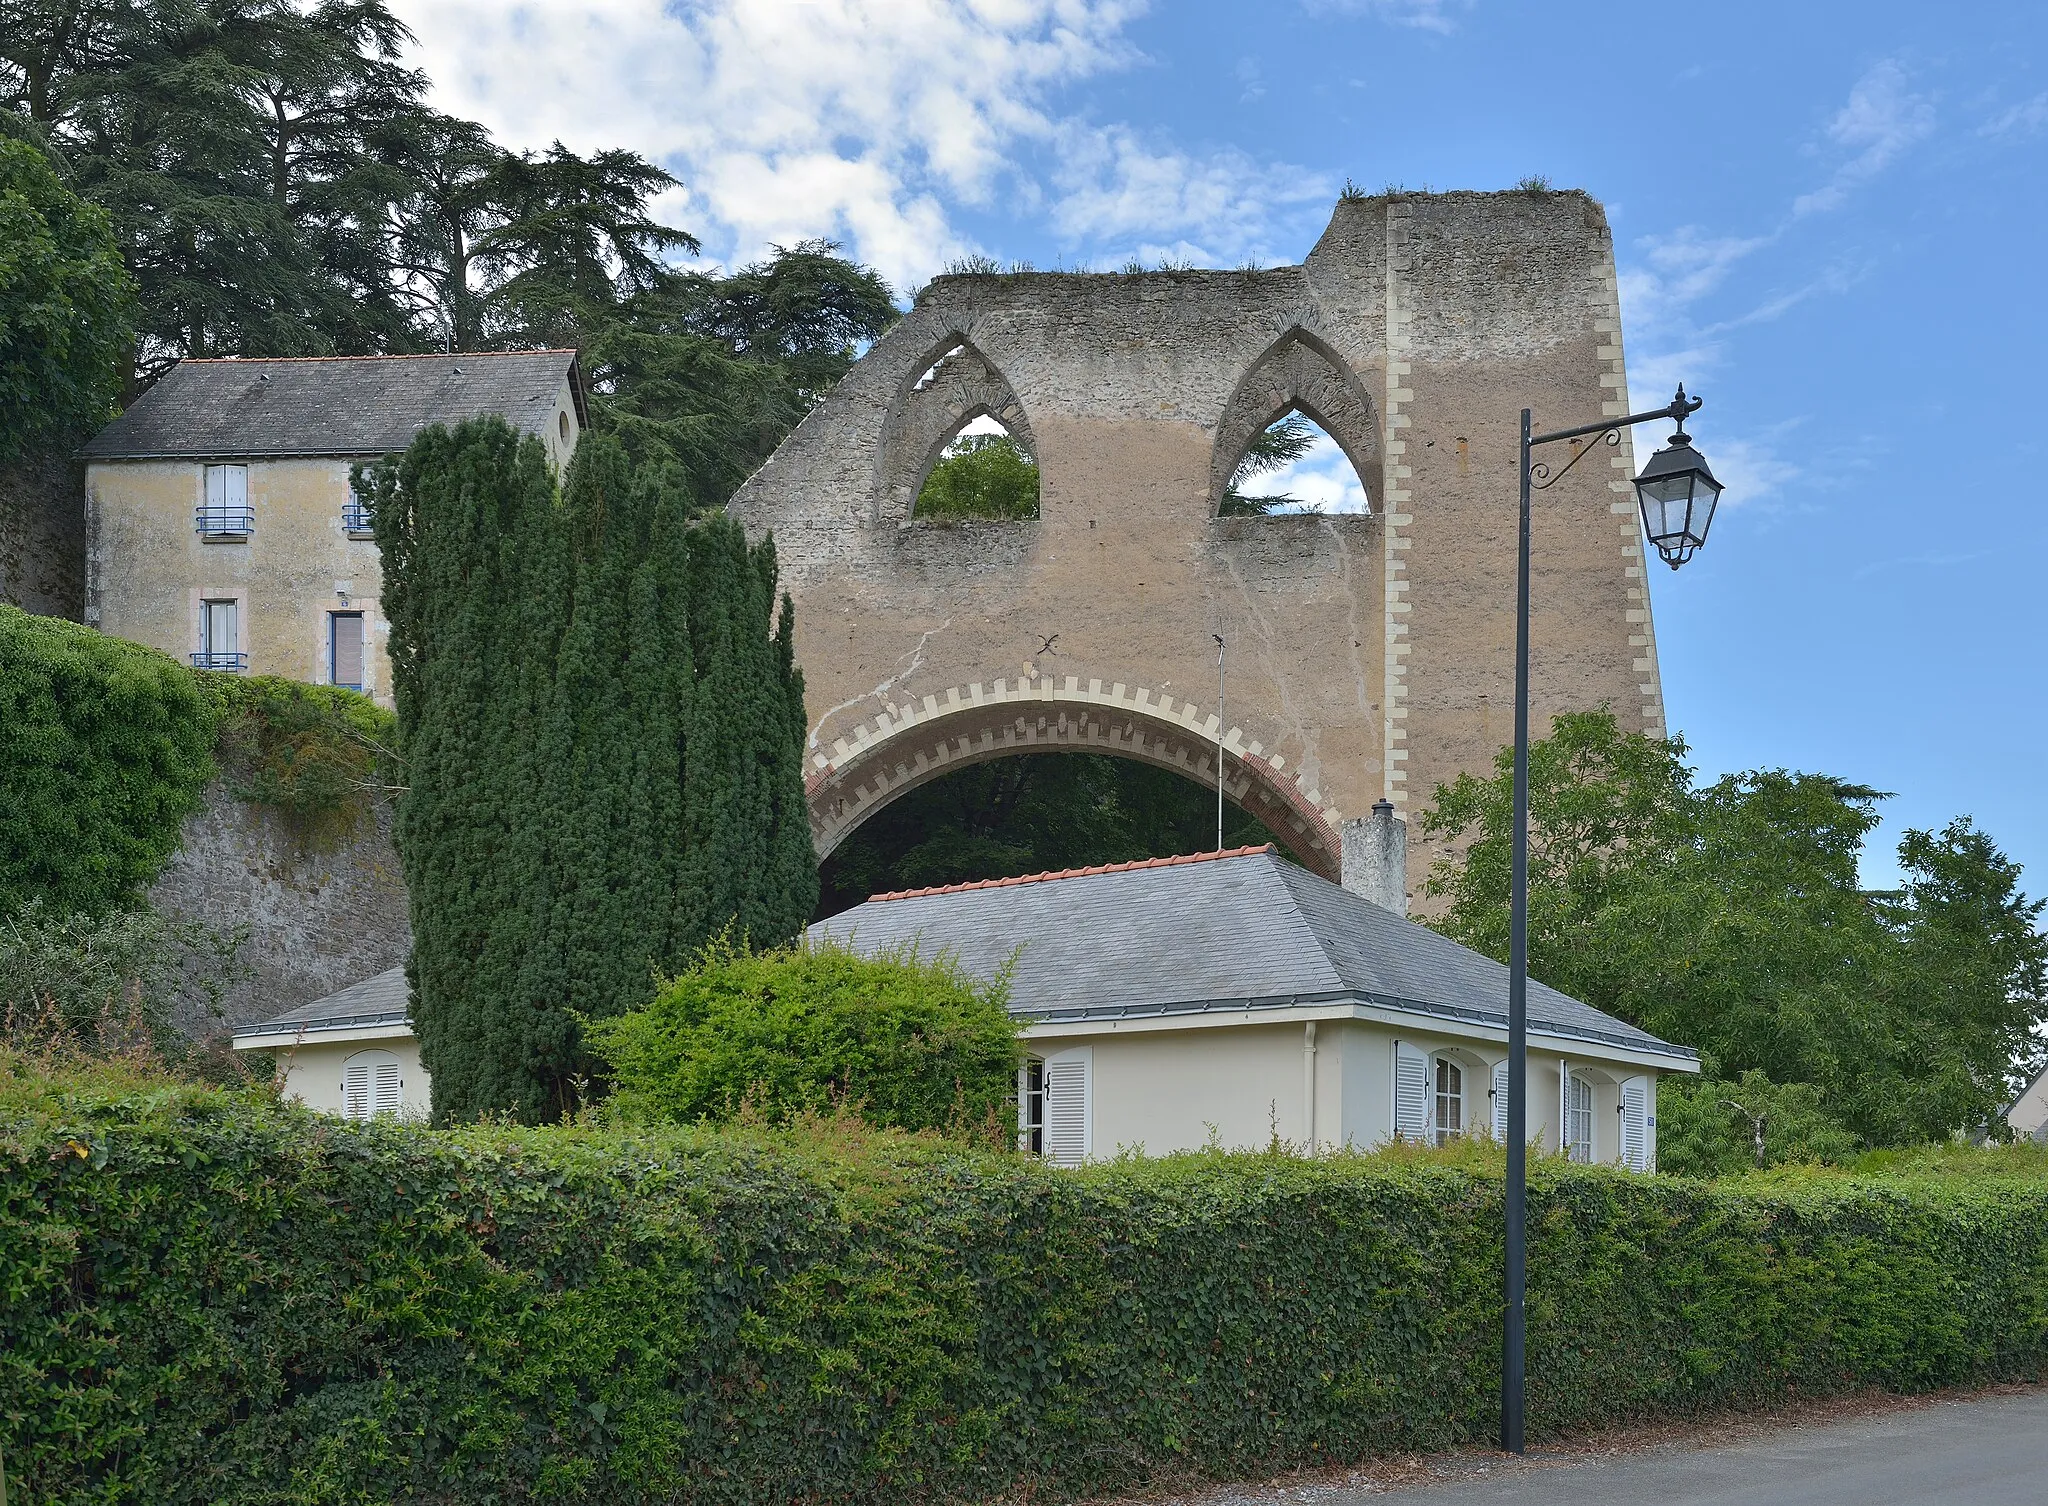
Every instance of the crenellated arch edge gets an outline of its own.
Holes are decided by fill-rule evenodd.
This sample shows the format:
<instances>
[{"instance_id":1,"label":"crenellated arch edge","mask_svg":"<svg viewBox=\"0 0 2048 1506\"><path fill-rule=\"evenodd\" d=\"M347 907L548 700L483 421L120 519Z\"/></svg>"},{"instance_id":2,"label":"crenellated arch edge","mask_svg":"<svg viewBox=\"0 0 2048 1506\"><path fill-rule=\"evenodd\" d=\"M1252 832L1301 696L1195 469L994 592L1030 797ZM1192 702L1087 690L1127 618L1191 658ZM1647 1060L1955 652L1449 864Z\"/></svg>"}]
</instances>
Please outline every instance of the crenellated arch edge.
<instances>
[{"instance_id":1,"label":"crenellated arch edge","mask_svg":"<svg viewBox=\"0 0 2048 1506\"><path fill-rule=\"evenodd\" d=\"M874 487L874 515L880 523L908 523L926 477L946 447L967 424L984 415L995 417L1034 461L1038 458L1036 440L1023 404L1002 372L964 333L955 330L934 344L908 373L887 416L877 456Z\"/></svg>"},{"instance_id":2,"label":"crenellated arch edge","mask_svg":"<svg viewBox=\"0 0 2048 1506\"><path fill-rule=\"evenodd\" d=\"M1370 507L1377 512L1381 504L1380 421L1373 398L1348 365L1326 342L1300 325L1294 325L1269 346L1241 380L1217 424L1212 458L1211 511L1219 510L1231 480L1252 438L1289 413L1297 410L1320 426L1345 452L1366 491Z\"/></svg>"},{"instance_id":3,"label":"crenellated arch edge","mask_svg":"<svg viewBox=\"0 0 2048 1506\"><path fill-rule=\"evenodd\" d=\"M901 795L956 768L1016 754L1061 751L1108 753L1166 767L1214 788L1219 719L1191 703L1144 688L1067 676L978 682L891 706L844 737L808 749L807 790L815 846L822 861L859 825ZM1336 881L1341 869L1340 813L1239 726L1222 733L1226 797L1264 822L1310 870Z\"/></svg>"}]
</instances>

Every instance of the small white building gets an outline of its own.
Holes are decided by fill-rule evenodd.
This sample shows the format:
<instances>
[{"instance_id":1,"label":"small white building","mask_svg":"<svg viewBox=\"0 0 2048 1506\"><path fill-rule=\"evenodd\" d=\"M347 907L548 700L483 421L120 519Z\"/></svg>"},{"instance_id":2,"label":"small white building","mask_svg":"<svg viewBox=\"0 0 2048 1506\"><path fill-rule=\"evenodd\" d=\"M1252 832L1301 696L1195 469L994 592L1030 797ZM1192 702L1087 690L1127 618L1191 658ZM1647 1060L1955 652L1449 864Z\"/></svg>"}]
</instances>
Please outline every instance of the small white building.
<instances>
[{"instance_id":1,"label":"small white building","mask_svg":"<svg viewBox=\"0 0 2048 1506\"><path fill-rule=\"evenodd\" d=\"M2032 1079L2005 1112L2006 1123L2019 1138L2048 1143L2048 1067L2044 1067Z\"/></svg>"},{"instance_id":2,"label":"small white building","mask_svg":"<svg viewBox=\"0 0 2048 1506\"><path fill-rule=\"evenodd\" d=\"M409 1019L408 985L403 968L393 968L273 1019L237 1029L232 1040L234 1050L276 1052L282 1091L313 1108L364 1121L383 1113L424 1121L430 1109L429 1081Z\"/></svg>"},{"instance_id":3,"label":"small white building","mask_svg":"<svg viewBox=\"0 0 2048 1506\"><path fill-rule=\"evenodd\" d=\"M1500 964L1285 861L1270 846L881 895L809 929L867 953L914 943L924 955L951 952L970 973L988 979L1010 965L1010 1010L1021 1022L1027 1057L1019 1073L1020 1133L1027 1147L1067 1165L1130 1149L1159 1153L1203 1147L1262 1148L1278 1139L1311 1150L1482 1133L1506 1136L1507 970ZM1531 980L1526 1085L1529 1135L1548 1152L1565 1146L1574 1159L1654 1169L1658 1077L1699 1071L1697 1055Z\"/></svg>"}]
</instances>

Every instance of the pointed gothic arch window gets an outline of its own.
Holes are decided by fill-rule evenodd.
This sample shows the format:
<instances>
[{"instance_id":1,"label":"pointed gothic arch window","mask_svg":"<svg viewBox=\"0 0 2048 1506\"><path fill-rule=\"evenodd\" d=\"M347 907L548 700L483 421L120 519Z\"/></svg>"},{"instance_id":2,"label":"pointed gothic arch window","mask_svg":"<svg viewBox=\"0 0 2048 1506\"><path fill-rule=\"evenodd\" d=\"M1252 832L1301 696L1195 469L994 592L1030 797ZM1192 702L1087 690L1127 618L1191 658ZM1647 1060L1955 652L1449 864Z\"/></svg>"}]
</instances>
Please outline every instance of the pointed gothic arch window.
<instances>
[{"instance_id":1,"label":"pointed gothic arch window","mask_svg":"<svg viewBox=\"0 0 2048 1506\"><path fill-rule=\"evenodd\" d=\"M937 524L972 518L1018 520L1038 517L1037 446L1022 404L1002 372L963 334L955 332L940 341L913 367L886 422L877 471L877 511L882 518L904 523L920 516Z\"/></svg>"},{"instance_id":2,"label":"pointed gothic arch window","mask_svg":"<svg viewBox=\"0 0 2048 1506\"><path fill-rule=\"evenodd\" d=\"M1212 467L1212 501L1218 515L1258 516L1286 512L1363 512L1372 509L1380 478L1379 425L1375 405L1355 375L1325 342L1297 325L1274 342L1245 373L1216 426Z\"/></svg>"},{"instance_id":3,"label":"pointed gothic arch window","mask_svg":"<svg viewBox=\"0 0 2048 1506\"><path fill-rule=\"evenodd\" d=\"M1251 438L1217 508L1219 516L1272 516L1295 513L1328 514L1363 514L1374 510L1366 486L1349 456L1323 427L1297 410L1288 413Z\"/></svg>"}]
</instances>

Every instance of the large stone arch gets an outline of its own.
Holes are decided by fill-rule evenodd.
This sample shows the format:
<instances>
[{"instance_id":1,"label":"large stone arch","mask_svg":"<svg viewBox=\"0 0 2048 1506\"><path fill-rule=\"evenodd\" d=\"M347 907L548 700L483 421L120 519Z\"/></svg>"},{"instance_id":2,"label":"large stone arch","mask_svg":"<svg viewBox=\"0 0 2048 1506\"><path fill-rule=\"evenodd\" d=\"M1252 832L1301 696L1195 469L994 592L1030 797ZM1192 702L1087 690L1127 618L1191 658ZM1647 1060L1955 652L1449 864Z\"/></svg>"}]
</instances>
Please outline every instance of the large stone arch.
<instances>
[{"instance_id":1,"label":"large stone arch","mask_svg":"<svg viewBox=\"0 0 2048 1506\"><path fill-rule=\"evenodd\" d=\"M948 443L969 423L985 414L996 418L1031 458L1037 459L1037 443L1023 405L1002 372L964 334L955 330L927 350L906 376L886 420L877 461L875 490L876 512L881 520L901 523L909 520L924 480Z\"/></svg>"},{"instance_id":2,"label":"large stone arch","mask_svg":"<svg viewBox=\"0 0 2048 1506\"><path fill-rule=\"evenodd\" d=\"M1235 390L1216 428L1211 475L1211 510L1218 508L1251 439L1288 413L1299 411L1324 429L1346 454L1366 491L1371 509L1381 508L1379 420L1371 396L1343 360L1319 338L1298 325L1289 329L1254 363Z\"/></svg>"},{"instance_id":3,"label":"large stone arch","mask_svg":"<svg viewBox=\"0 0 2048 1506\"><path fill-rule=\"evenodd\" d=\"M807 788L814 839L821 860L863 822L899 796L956 768L1024 752L1098 751L1167 767L1214 787L1218 724L1216 714L1142 686L1035 676L959 686L891 706L826 747L812 746ZM1335 881L1340 871L1339 813L1316 788L1303 786L1280 757L1235 724L1222 732L1226 796L1263 821L1307 867Z\"/></svg>"}]
</instances>

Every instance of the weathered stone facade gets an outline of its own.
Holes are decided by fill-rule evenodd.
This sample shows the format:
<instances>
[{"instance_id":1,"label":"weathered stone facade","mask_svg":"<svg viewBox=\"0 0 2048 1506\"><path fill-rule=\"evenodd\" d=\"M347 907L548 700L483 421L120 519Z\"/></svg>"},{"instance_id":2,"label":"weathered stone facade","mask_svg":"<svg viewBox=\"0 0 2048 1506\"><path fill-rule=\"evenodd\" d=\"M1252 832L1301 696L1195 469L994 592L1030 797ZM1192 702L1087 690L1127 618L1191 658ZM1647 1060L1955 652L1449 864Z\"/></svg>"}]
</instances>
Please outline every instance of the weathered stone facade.
<instances>
[{"instance_id":1,"label":"weathered stone facade","mask_svg":"<svg viewBox=\"0 0 2048 1506\"><path fill-rule=\"evenodd\" d=\"M754 535L773 532L797 607L798 652L809 685L811 814L822 854L889 800L955 766L1037 748L1097 749L1151 761L1213 783L1219 731L1229 794L1272 826L1313 869L1339 877L1340 827L1384 797L1406 816L1458 771L1483 769L1511 733L1516 442L1521 408L1554 427L1621 412L1626 395L1611 242L1602 210L1583 193L1393 195L1343 203L1303 265L1263 271L948 276L937 279L742 489L732 507ZM1534 716L1609 704L1630 728L1664 729L1627 441L1542 494L1534 541ZM1251 436L1295 408L1321 423L1356 465L1373 507L1368 516L1217 517L1217 502ZM951 436L983 412L999 415L1040 464L1041 518L942 527L911 515L922 478ZM1408 887L1417 888L1435 854L1420 840L1408 847ZM1227 714L1217 705L1216 635L1229 644Z\"/></svg>"},{"instance_id":2,"label":"weathered stone facade","mask_svg":"<svg viewBox=\"0 0 2048 1506\"><path fill-rule=\"evenodd\" d=\"M329 846L307 846L270 807L236 799L223 782L209 786L205 806L185 821L178 850L149 891L149 902L166 915L223 930L245 924L249 934L238 958L252 973L221 1002L226 1024L238 1025L277 1015L406 962L411 946L406 890L392 838L390 809L383 806L365 814L347 839ZM194 1018L181 1022L196 1034L217 1030L220 1023Z\"/></svg>"}]
</instances>

